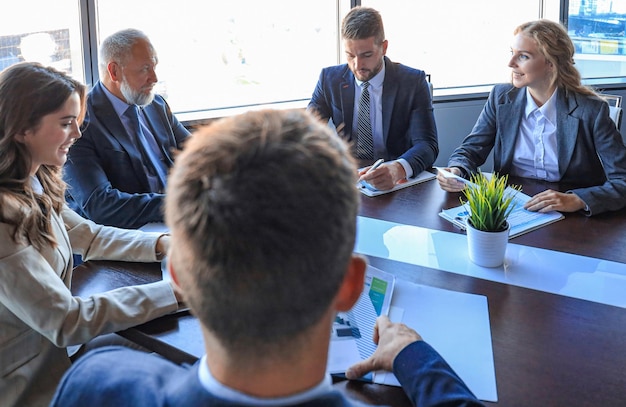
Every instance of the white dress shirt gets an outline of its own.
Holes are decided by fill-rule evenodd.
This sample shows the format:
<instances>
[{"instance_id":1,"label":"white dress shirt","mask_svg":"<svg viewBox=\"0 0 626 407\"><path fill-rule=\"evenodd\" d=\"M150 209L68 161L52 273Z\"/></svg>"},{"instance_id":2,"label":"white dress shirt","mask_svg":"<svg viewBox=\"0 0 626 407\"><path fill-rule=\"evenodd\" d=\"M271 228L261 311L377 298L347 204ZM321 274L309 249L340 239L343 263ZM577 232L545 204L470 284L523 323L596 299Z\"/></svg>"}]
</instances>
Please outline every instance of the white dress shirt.
<instances>
[{"instance_id":1,"label":"white dress shirt","mask_svg":"<svg viewBox=\"0 0 626 407\"><path fill-rule=\"evenodd\" d=\"M558 165L558 157L556 133L557 129L557 120L556 101L558 88L543 106L538 107L526 87L526 98L527 102L514 149L515 153L513 160L512 175L549 181L559 181L560 177Z\"/></svg>"},{"instance_id":2,"label":"white dress shirt","mask_svg":"<svg viewBox=\"0 0 626 407\"><path fill-rule=\"evenodd\" d=\"M317 398L332 391L332 381L330 375L326 375L319 384L308 390L291 396L279 398L259 398L248 395L226 386L213 377L206 362L206 355L204 355L199 362L198 377L203 387L211 394L229 401L245 405L256 406L284 406L298 404Z\"/></svg>"}]
</instances>

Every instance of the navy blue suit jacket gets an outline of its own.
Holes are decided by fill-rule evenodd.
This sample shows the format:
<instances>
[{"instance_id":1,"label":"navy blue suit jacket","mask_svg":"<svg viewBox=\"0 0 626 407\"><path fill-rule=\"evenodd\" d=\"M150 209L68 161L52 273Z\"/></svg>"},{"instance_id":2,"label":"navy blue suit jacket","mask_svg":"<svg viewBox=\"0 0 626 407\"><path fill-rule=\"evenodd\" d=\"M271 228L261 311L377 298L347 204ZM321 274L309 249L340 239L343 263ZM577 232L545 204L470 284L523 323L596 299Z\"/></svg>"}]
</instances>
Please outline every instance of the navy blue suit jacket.
<instances>
[{"instance_id":1,"label":"navy blue suit jacket","mask_svg":"<svg viewBox=\"0 0 626 407\"><path fill-rule=\"evenodd\" d=\"M589 207L591 215L626 207L626 150L621 135L609 115L609 107L605 101L595 97L572 93L566 94L564 89L559 89L556 102L557 116L557 152L560 181L581 186L571 191L580 197ZM485 161L493 148L494 171L503 174L509 174L512 168L519 129L526 105L526 88L519 89L510 84L501 84L494 87L472 131L450 157L448 166L462 168L467 175L475 172Z\"/></svg>"},{"instance_id":2,"label":"navy blue suit jacket","mask_svg":"<svg viewBox=\"0 0 626 407\"><path fill-rule=\"evenodd\" d=\"M83 216L101 224L127 228L137 228L149 222L163 222L162 209L164 194L151 190L142 162L142 157L106 95L102 85L99 81L89 94L87 105L87 113L81 137L70 150L64 169L64 178L68 185L66 197L70 207ZM145 117L170 168L173 163L173 151L181 149L183 141L191 134L175 117L164 99L157 94L153 102L144 108Z\"/></svg>"},{"instance_id":3,"label":"navy blue suit jacket","mask_svg":"<svg viewBox=\"0 0 626 407\"><path fill-rule=\"evenodd\" d=\"M238 405L206 392L198 378L198 363L189 368L176 365L160 357L138 351L117 347L109 347L94 350L79 358L63 377L50 407L109 406L113 407L136 406L148 407L163 406L224 406L232 407ZM482 406L463 382L435 350L422 340L408 346L398 354L394 363L394 373L412 402L415 406ZM297 406L305 407L364 406L364 404L348 398L335 390L323 396Z\"/></svg>"},{"instance_id":4,"label":"navy blue suit jacket","mask_svg":"<svg viewBox=\"0 0 626 407\"><path fill-rule=\"evenodd\" d=\"M383 158L387 161L402 158L410 164L414 176L431 167L439 152L436 126L433 113L432 98L424 72L392 61L385 57L385 76L383 84L382 101L383 136L386 149L374 158ZM352 135L357 130L353 123L355 96L355 76L346 64L323 69L307 109L314 112L324 120L332 119L333 124L338 128L344 127L338 133L351 142L357 141Z\"/></svg>"}]
</instances>

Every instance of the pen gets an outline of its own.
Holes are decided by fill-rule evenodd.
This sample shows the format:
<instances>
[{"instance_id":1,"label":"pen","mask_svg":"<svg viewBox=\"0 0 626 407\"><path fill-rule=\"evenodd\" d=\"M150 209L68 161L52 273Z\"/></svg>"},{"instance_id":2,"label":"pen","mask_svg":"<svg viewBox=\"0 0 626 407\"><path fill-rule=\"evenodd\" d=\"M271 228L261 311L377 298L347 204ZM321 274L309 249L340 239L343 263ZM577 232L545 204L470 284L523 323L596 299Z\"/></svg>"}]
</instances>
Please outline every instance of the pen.
<instances>
[{"instance_id":1,"label":"pen","mask_svg":"<svg viewBox=\"0 0 626 407\"><path fill-rule=\"evenodd\" d=\"M366 173L367 174L373 171L379 167L384 161L384 159L380 158L382 159L378 159L370 168Z\"/></svg>"}]
</instances>

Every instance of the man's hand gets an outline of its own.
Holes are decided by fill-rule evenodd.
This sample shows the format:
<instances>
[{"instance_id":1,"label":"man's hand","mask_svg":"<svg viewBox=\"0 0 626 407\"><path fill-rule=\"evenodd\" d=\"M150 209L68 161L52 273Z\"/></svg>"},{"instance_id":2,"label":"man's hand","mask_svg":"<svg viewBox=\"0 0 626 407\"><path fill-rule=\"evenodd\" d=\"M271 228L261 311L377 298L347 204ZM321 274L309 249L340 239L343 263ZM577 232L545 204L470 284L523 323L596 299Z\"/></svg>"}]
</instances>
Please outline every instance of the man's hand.
<instances>
[{"instance_id":1,"label":"man's hand","mask_svg":"<svg viewBox=\"0 0 626 407\"><path fill-rule=\"evenodd\" d=\"M406 173L403 166L398 161L390 161L381 165L376 169L368 173L370 167L364 168L358 175L360 176L359 181L365 181L374 187L379 190L390 190L400 181L406 178Z\"/></svg>"},{"instance_id":2,"label":"man's hand","mask_svg":"<svg viewBox=\"0 0 626 407\"><path fill-rule=\"evenodd\" d=\"M349 379L356 379L372 371L381 370L392 371L395 358L405 347L414 342L422 340L421 336L415 331L404 324L391 322L387 316L382 316L377 319L374 329L374 335L373 340L378 346L373 355L369 358L352 366L347 371L345 376Z\"/></svg>"}]
</instances>

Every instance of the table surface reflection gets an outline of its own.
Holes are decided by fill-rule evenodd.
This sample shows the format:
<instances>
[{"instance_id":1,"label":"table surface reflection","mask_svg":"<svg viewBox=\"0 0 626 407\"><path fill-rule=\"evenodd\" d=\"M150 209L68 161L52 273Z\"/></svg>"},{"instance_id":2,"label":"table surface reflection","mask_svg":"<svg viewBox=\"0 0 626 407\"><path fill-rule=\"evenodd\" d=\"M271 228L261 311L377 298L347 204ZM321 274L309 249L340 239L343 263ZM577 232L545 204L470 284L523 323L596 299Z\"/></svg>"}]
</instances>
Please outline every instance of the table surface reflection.
<instances>
[{"instance_id":1,"label":"table surface reflection","mask_svg":"<svg viewBox=\"0 0 626 407\"><path fill-rule=\"evenodd\" d=\"M473 276L376 256L368 256L371 264L408 281L440 288L482 295L488 299L498 394L498 402L485 404L503 406L623 406L626 399L626 375L622 372L626 362L626 312L624 308ZM512 239L514 245L551 250L626 264L626 210L589 217L578 213L566 214L565 219ZM375 198L362 196L360 216L463 235L462 231L438 216L439 210L459 205L459 195L443 192L434 180ZM197 320L187 312L180 312L125 331L121 334L179 363L193 363L203 351ZM160 264L149 264L96 261L77 266L73 282L73 291L80 296L125 285L146 283L161 279ZM337 381L334 386L351 397L372 403L405 406L411 405L400 388L356 382ZM522 184L525 194L532 195L548 188L567 190L570 186L510 178L511 183Z\"/></svg>"}]
</instances>

